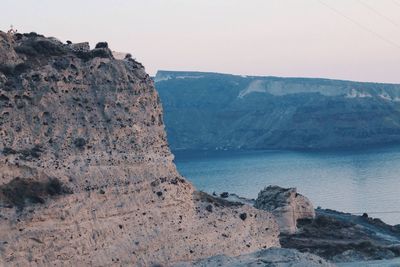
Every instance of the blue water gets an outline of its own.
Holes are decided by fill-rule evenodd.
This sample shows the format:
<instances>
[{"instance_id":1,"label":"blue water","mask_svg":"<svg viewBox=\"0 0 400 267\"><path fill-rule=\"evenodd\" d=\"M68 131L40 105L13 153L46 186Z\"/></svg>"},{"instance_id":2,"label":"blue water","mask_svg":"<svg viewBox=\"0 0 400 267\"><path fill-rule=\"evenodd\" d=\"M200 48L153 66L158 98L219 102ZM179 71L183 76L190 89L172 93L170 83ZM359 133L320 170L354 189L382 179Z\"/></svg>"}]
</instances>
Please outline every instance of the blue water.
<instances>
[{"instance_id":1,"label":"blue water","mask_svg":"<svg viewBox=\"0 0 400 267\"><path fill-rule=\"evenodd\" d=\"M377 217L390 224L400 224L400 147L393 148L374 149L366 151L325 152L252 151L240 152L214 151L175 151L175 162L181 174L188 178L198 189L209 193L226 191L250 198L256 198L259 191L267 185L278 185L284 187L297 187L298 191L308 197L313 202L315 207L319 206L352 213L361 213L366 212L372 217Z\"/></svg>"}]
</instances>

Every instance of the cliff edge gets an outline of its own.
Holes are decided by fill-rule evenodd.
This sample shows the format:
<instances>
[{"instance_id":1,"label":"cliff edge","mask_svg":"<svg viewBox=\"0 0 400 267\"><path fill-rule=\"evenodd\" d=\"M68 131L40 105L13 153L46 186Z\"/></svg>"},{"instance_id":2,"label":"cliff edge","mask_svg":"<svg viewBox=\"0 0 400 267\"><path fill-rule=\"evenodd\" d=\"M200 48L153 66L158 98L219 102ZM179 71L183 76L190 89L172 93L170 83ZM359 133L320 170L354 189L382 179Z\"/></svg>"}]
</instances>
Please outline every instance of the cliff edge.
<instances>
[{"instance_id":1,"label":"cliff edge","mask_svg":"<svg viewBox=\"0 0 400 267\"><path fill-rule=\"evenodd\" d=\"M122 60L115 59L106 43L99 43L92 51L87 44L64 44L54 38L48 38L34 33L9 35L0 31L0 254L0 265L91 265L96 266L127 265L144 266L194 260L219 254L233 256L279 245L277 224L270 213L257 210L249 206L220 200L195 190L176 170L166 139L160 100L152 82L142 65L129 57Z\"/></svg>"}]
</instances>

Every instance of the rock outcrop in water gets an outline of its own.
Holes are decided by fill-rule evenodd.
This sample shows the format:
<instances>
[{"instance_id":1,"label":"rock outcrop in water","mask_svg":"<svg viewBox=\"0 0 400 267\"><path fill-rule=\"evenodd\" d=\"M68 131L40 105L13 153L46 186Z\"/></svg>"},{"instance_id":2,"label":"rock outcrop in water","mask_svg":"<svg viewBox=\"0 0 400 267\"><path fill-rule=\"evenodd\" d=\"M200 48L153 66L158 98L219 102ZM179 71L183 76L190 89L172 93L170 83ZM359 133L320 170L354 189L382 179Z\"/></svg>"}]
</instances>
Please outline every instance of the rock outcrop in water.
<instances>
[{"instance_id":1,"label":"rock outcrop in water","mask_svg":"<svg viewBox=\"0 0 400 267\"><path fill-rule=\"evenodd\" d=\"M297 192L296 188L282 188L278 186L269 186L260 191L254 205L255 208L272 212L275 217L276 217L281 233L292 234L296 232L297 228L297 221L301 219L315 219L315 212L312 204L310 200Z\"/></svg>"},{"instance_id":2,"label":"rock outcrop in water","mask_svg":"<svg viewBox=\"0 0 400 267\"><path fill-rule=\"evenodd\" d=\"M87 45L64 44L53 38L46 38L35 33L10 35L0 32L0 260L2 266L57 265L79 266L86 265L96 266L125 265L145 266L157 263L165 264L181 261L194 260L219 254L233 256L279 245L277 225L272 215L245 205L224 201L196 191L176 170L166 139L160 100L151 80L141 64L128 57L123 60L116 60L105 42L90 51Z\"/></svg>"},{"instance_id":3,"label":"rock outcrop in water","mask_svg":"<svg viewBox=\"0 0 400 267\"><path fill-rule=\"evenodd\" d=\"M212 73L159 71L155 77L156 85L165 108L165 123L171 149L304 149L363 148L375 145L400 144L400 85L390 84L364 83L322 79L290 78L243 76Z\"/></svg>"}]
</instances>

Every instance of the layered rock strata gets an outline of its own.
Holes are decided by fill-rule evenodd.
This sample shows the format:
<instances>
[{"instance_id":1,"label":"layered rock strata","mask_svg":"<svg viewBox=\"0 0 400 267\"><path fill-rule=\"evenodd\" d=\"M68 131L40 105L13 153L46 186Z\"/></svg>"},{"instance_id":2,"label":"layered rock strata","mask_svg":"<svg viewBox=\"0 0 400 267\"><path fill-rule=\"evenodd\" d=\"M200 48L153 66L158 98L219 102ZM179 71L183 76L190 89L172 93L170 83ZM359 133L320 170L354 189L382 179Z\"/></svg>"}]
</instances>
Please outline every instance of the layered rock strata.
<instances>
[{"instance_id":1,"label":"layered rock strata","mask_svg":"<svg viewBox=\"0 0 400 267\"><path fill-rule=\"evenodd\" d=\"M271 214L242 204L223 201L199 192L177 172L166 140L160 100L152 82L141 64L130 58L116 60L105 42L91 50L76 49L70 44L64 44L54 38L48 38L34 33L10 35L0 32L0 264L10 266L41 266L45 265L68 266L88 265L97 266L123 265L146 266L192 260L222 254L233 256L279 245L277 224Z\"/></svg>"}]
</instances>

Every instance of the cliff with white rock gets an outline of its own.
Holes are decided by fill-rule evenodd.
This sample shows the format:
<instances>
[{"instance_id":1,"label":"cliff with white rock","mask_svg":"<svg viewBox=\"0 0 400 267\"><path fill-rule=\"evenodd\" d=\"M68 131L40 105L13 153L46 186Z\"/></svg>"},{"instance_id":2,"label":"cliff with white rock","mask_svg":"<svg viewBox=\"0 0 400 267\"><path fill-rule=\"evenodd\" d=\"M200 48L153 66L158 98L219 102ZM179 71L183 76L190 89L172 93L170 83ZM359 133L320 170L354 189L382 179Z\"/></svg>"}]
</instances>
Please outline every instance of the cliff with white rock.
<instances>
[{"instance_id":1,"label":"cliff with white rock","mask_svg":"<svg viewBox=\"0 0 400 267\"><path fill-rule=\"evenodd\" d=\"M307 78L293 78L242 76L215 73L159 71L154 79L165 109L165 121L169 142L172 150L194 150L281 149L298 150L341 149L367 148L377 146L400 144L400 85Z\"/></svg>"}]
</instances>

